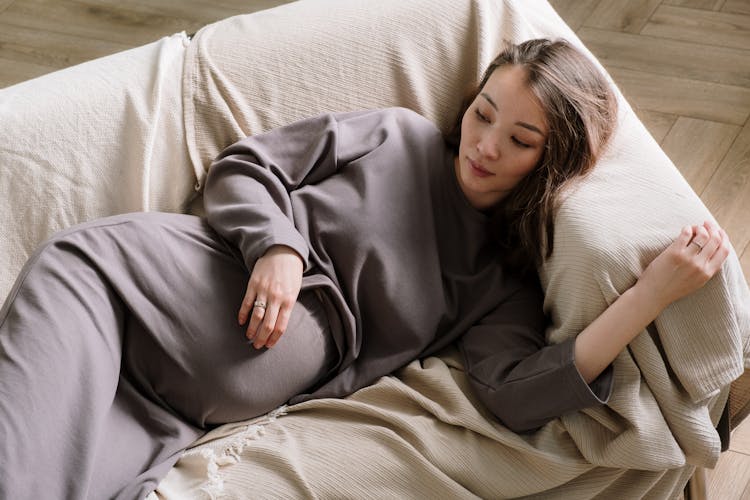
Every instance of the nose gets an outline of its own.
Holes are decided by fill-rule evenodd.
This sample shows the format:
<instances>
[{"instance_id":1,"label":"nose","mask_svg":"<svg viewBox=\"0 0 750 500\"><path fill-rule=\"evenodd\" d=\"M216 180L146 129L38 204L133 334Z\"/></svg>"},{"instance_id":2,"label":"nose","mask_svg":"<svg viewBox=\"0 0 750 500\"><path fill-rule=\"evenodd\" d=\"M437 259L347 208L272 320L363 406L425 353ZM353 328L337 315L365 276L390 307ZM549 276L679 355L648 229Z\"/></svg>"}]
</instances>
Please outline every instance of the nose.
<instances>
[{"instance_id":1,"label":"nose","mask_svg":"<svg viewBox=\"0 0 750 500\"><path fill-rule=\"evenodd\" d=\"M477 144L477 150L482 156L492 160L497 160L500 156L500 150L498 145L495 139L488 135L483 135L480 139Z\"/></svg>"}]
</instances>

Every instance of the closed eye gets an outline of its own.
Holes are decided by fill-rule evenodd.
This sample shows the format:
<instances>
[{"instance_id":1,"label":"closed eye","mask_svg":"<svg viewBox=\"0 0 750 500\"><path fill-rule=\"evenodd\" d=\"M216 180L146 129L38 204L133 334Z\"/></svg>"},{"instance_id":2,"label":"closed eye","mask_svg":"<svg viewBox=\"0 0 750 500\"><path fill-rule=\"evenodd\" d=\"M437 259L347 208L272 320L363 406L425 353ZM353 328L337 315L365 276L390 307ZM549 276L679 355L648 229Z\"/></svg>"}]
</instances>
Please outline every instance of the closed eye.
<instances>
[{"instance_id":1,"label":"closed eye","mask_svg":"<svg viewBox=\"0 0 750 500\"><path fill-rule=\"evenodd\" d=\"M479 109L475 109L475 113L479 120L486 123L489 123L489 121L488 117L479 111Z\"/></svg>"},{"instance_id":2,"label":"closed eye","mask_svg":"<svg viewBox=\"0 0 750 500\"><path fill-rule=\"evenodd\" d=\"M515 144L520 147L524 148L528 148L532 147L530 145L519 140L514 136L511 137L511 138L514 144Z\"/></svg>"}]
</instances>

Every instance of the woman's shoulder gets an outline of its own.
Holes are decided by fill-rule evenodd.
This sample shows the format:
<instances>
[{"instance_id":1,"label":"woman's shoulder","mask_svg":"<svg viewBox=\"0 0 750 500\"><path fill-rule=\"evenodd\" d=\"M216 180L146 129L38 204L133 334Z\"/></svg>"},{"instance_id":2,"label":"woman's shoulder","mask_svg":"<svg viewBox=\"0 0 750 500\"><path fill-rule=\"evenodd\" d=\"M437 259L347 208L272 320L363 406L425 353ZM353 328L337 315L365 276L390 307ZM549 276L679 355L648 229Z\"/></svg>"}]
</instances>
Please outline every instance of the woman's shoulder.
<instances>
[{"instance_id":1,"label":"woman's shoulder","mask_svg":"<svg viewBox=\"0 0 750 500\"><path fill-rule=\"evenodd\" d=\"M338 113L334 115L335 120L339 122L343 122L351 120L362 122L368 122L386 127L391 127L406 130L419 130L435 134L440 134L438 127L431 121L416 111L412 109L404 107L386 107L384 108L378 108Z\"/></svg>"},{"instance_id":2,"label":"woman's shoulder","mask_svg":"<svg viewBox=\"0 0 750 500\"><path fill-rule=\"evenodd\" d=\"M412 155L416 154L420 151L429 151L437 155L446 146L442 134L436 125L425 117L413 110L401 107L382 108L341 113L334 115L334 119L337 123L337 129L342 143L359 150L371 150L377 147L388 145L388 150L401 150Z\"/></svg>"}]
</instances>

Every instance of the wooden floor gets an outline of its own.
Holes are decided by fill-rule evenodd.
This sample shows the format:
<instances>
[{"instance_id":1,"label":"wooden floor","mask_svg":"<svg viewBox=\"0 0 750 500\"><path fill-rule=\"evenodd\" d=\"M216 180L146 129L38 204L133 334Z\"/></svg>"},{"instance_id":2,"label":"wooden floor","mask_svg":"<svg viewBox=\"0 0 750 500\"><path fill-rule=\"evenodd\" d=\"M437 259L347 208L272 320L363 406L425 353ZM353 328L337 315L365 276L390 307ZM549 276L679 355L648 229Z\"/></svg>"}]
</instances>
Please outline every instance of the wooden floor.
<instances>
[{"instance_id":1,"label":"wooden floor","mask_svg":"<svg viewBox=\"0 0 750 500\"><path fill-rule=\"evenodd\" d=\"M648 128L732 238L747 278L750 272L750 0L550 0L555 8L609 71ZM206 24L229 16L285 3L281 0L0 0L0 88L84 61L147 43L174 32L193 32ZM731 450L723 454L719 466L711 473L711 498L717 500L750 499L750 419L734 433Z\"/></svg>"}]
</instances>

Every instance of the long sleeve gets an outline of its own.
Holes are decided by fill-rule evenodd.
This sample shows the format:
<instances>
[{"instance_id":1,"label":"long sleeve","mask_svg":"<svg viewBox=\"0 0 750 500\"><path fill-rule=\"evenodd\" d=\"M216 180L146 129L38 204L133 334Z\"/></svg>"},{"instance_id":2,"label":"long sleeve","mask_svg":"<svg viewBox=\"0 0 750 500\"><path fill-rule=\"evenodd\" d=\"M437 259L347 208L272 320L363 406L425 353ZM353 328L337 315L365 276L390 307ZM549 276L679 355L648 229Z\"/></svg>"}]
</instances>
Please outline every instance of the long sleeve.
<instances>
[{"instance_id":1,"label":"long sleeve","mask_svg":"<svg viewBox=\"0 0 750 500\"><path fill-rule=\"evenodd\" d=\"M472 386L480 398L504 425L516 432L532 430L565 413L604 403L608 400L612 387L612 370L611 366L589 385L578 372L574 359L574 338L556 345L546 345L544 337L545 319L541 311L541 290L525 285L464 335L459 343Z\"/></svg>"},{"instance_id":2,"label":"long sleeve","mask_svg":"<svg viewBox=\"0 0 750 500\"><path fill-rule=\"evenodd\" d=\"M248 269L271 246L279 244L291 247L307 262L309 250L305 239L295 228L290 193L304 185L335 173L338 164L336 154L337 123L333 115L323 115L243 139L225 149L210 167L207 177L204 196L207 220L222 236L240 249Z\"/></svg>"},{"instance_id":3,"label":"long sleeve","mask_svg":"<svg viewBox=\"0 0 750 500\"><path fill-rule=\"evenodd\" d=\"M206 181L204 200L207 222L224 238L240 249L248 269L272 245L286 245L298 252L307 265L309 254L309 234L300 233L300 226L311 213L295 214L294 209L305 210L327 204L332 200L303 201L295 204L293 197L311 197L300 193L303 188L316 186L379 149L402 151L404 146L394 148L395 143L420 139L426 129L434 131L434 126L415 113L402 109L393 108L386 110L373 110L321 115L243 139L225 149L210 167ZM353 180L317 191L316 196L350 197Z\"/></svg>"}]
</instances>

